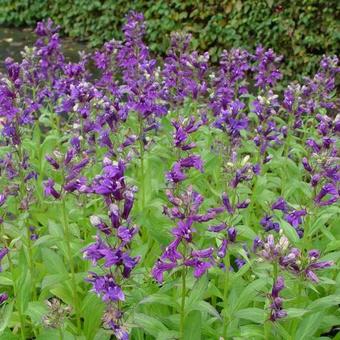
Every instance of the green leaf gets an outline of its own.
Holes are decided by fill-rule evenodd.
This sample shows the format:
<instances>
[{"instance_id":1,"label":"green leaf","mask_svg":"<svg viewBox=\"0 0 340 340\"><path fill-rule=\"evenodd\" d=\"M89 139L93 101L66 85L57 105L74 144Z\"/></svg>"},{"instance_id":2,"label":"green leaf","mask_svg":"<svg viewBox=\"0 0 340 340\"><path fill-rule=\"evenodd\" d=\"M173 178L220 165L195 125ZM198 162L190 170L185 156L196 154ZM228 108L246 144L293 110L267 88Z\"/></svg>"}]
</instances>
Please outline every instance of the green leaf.
<instances>
[{"instance_id":1,"label":"green leaf","mask_svg":"<svg viewBox=\"0 0 340 340\"><path fill-rule=\"evenodd\" d=\"M47 307L44 303L36 301L31 301L30 303L29 301L28 307L25 313L26 315L30 317L32 321L36 324L40 324L43 316L45 315L47 311Z\"/></svg>"},{"instance_id":2,"label":"green leaf","mask_svg":"<svg viewBox=\"0 0 340 340\"><path fill-rule=\"evenodd\" d=\"M1 307L0 312L1 317L0 318L0 331L1 333L5 330L8 325L13 311L14 301L11 301L11 302Z\"/></svg>"},{"instance_id":3,"label":"green leaf","mask_svg":"<svg viewBox=\"0 0 340 340\"><path fill-rule=\"evenodd\" d=\"M195 282L195 283L188 298L187 299L185 307L186 311L192 309L192 305L193 307L198 301L202 300L204 295L208 288L208 281L206 276L203 276Z\"/></svg>"},{"instance_id":4,"label":"green leaf","mask_svg":"<svg viewBox=\"0 0 340 340\"><path fill-rule=\"evenodd\" d=\"M146 298L140 301L140 304L154 304L152 303L166 305L171 306L177 308L179 308L179 306L177 302L170 296L165 294L157 293L146 297Z\"/></svg>"},{"instance_id":5,"label":"green leaf","mask_svg":"<svg viewBox=\"0 0 340 340\"><path fill-rule=\"evenodd\" d=\"M147 333L155 337L157 337L160 332L167 332L168 330L166 326L159 320L153 317L140 313L136 313L133 318L134 322L135 323L140 327Z\"/></svg>"},{"instance_id":6,"label":"green leaf","mask_svg":"<svg viewBox=\"0 0 340 340\"><path fill-rule=\"evenodd\" d=\"M285 319L289 319L302 317L304 315L309 312L307 309L295 308L288 308L286 309L287 315Z\"/></svg>"},{"instance_id":7,"label":"green leaf","mask_svg":"<svg viewBox=\"0 0 340 340\"><path fill-rule=\"evenodd\" d=\"M286 235L290 242L294 243L292 244L296 244L299 242L299 238L296 231L289 223L282 219L280 219L280 225L282 228L285 235Z\"/></svg>"},{"instance_id":8,"label":"green leaf","mask_svg":"<svg viewBox=\"0 0 340 340\"><path fill-rule=\"evenodd\" d=\"M257 279L251 283L247 285L247 286L238 297L235 304L232 307L232 311L236 311L241 308L247 306L250 302L249 297L252 296L265 287L267 283L267 280L263 279Z\"/></svg>"},{"instance_id":9,"label":"green leaf","mask_svg":"<svg viewBox=\"0 0 340 340\"><path fill-rule=\"evenodd\" d=\"M307 339L311 336L315 335L316 332L319 328L321 324L323 313L321 312L316 312L304 318L303 319L299 325L295 337L296 340L302 340Z\"/></svg>"},{"instance_id":10,"label":"green leaf","mask_svg":"<svg viewBox=\"0 0 340 340\"><path fill-rule=\"evenodd\" d=\"M340 295L330 295L326 296L316 300L309 304L308 309L311 310L319 310L330 307L334 305L336 305L340 304Z\"/></svg>"},{"instance_id":11,"label":"green leaf","mask_svg":"<svg viewBox=\"0 0 340 340\"><path fill-rule=\"evenodd\" d=\"M93 339L97 331L101 324L102 320L103 312L105 307L103 302L94 294L88 294L85 298L82 304L82 313L84 320L84 328L83 326L84 333L87 339Z\"/></svg>"},{"instance_id":12,"label":"green leaf","mask_svg":"<svg viewBox=\"0 0 340 340\"><path fill-rule=\"evenodd\" d=\"M248 320L252 321L256 323L263 323L265 319L265 315L264 310L257 308L244 308L246 309L242 309L236 312L234 315L235 316L239 318Z\"/></svg>"},{"instance_id":13,"label":"green leaf","mask_svg":"<svg viewBox=\"0 0 340 340\"><path fill-rule=\"evenodd\" d=\"M201 331L201 323L202 325L201 319L201 315L200 311L191 311L185 318L184 330L184 334L183 339L190 340L197 340L201 339L202 336Z\"/></svg>"},{"instance_id":14,"label":"green leaf","mask_svg":"<svg viewBox=\"0 0 340 340\"><path fill-rule=\"evenodd\" d=\"M47 248L42 249L43 260L48 271L52 274L58 273L59 274L67 273L67 270L62 259L59 254L52 250Z\"/></svg>"}]
</instances>

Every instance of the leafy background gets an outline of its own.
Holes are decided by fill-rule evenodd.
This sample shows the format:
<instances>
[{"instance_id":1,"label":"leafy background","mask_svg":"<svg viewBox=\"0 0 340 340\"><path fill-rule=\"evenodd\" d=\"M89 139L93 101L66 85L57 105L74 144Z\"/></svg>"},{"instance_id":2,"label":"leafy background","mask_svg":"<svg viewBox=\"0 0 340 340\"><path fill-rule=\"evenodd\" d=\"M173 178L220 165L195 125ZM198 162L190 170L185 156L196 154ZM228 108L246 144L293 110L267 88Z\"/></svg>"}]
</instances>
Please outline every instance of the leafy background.
<instances>
[{"instance_id":1,"label":"leafy background","mask_svg":"<svg viewBox=\"0 0 340 340\"><path fill-rule=\"evenodd\" d=\"M242 47L252 50L258 43L271 48L285 56L285 75L293 75L297 72L310 74L316 70L318 61L323 54L335 54L339 52L340 32L340 2L336 0L299 0L293 1L255 0L204 0L134 1L112 0L97 1L79 0L72 1L66 0L1 0L0 25L35 25L36 21L49 17L62 26L64 33L79 40L86 40L93 46L97 46L113 38L121 38L120 28L128 11L132 9L144 13L148 29L147 36L149 45L154 52L164 53L168 46L168 39L164 39L171 31L185 30L194 34L194 47L209 52L213 61L216 61L223 48Z\"/></svg>"}]
</instances>

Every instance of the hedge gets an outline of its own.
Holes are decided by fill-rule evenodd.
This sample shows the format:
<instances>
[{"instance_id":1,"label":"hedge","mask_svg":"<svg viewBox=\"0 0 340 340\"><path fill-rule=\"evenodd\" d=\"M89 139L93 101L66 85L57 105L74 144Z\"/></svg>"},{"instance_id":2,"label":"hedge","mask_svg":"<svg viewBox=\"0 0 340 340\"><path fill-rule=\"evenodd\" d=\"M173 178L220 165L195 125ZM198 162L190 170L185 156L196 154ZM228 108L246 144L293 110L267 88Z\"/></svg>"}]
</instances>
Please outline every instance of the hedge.
<instances>
[{"instance_id":1,"label":"hedge","mask_svg":"<svg viewBox=\"0 0 340 340\"><path fill-rule=\"evenodd\" d=\"M336 0L296 0L292 1L256 0L156 0L152 1L92 0L0 0L0 25L19 26L35 25L36 21L49 17L61 25L65 34L78 39L88 41L91 46L97 46L113 38L119 39L123 20L128 10L136 10L144 13L148 27L147 39L152 51L163 54L167 49L169 32L179 30L190 31L194 37L194 47L209 51L213 61L216 61L221 51L226 48L235 47L243 47L251 50L259 44L272 48L286 57L285 71L288 76L299 72L309 73L314 72L321 55L339 53L340 31L340 2Z\"/></svg>"}]
</instances>

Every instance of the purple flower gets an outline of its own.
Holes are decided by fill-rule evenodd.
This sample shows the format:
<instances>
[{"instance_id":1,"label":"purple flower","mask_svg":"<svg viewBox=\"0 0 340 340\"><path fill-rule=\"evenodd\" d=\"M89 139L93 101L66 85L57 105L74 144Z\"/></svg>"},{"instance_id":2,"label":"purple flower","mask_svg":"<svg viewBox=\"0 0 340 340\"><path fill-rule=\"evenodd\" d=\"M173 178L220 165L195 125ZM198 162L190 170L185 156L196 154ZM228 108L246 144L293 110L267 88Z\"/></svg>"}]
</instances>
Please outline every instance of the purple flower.
<instances>
[{"instance_id":1,"label":"purple flower","mask_svg":"<svg viewBox=\"0 0 340 340\"><path fill-rule=\"evenodd\" d=\"M117 235L123 242L127 243L131 242L132 239L137 232L138 231L137 228L129 228L122 226L120 226L117 230Z\"/></svg>"},{"instance_id":2,"label":"purple flower","mask_svg":"<svg viewBox=\"0 0 340 340\"><path fill-rule=\"evenodd\" d=\"M222 224L211 226L207 229L212 232L219 232L226 229L227 227L228 226L224 223L220 223Z\"/></svg>"},{"instance_id":3,"label":"purple flower","mask_svg":"<svg viewBox=\"0 0 340 340\"><path fill-rule=\"evenodd\" d=\"M305 156L302 160L302 163L306 171L310 172L314 171L313 170L310 164L309 163L307 158Z\"/></svg>"},{"instance_id":4,"label":"purple flower","mask_svg":"<svg viewBox=\"0 0 340 340\"><path fill-rule=\"evenodd\" d=\"M302 225L302 217L307 215L307 210L305 209L301 209L303 210L295 210L285 215L285 220L289 223L296 229L298 228L301 223Z\"/></svg>"},{"instance_id":5,"label":"purple flower","mask_svg":"<svg viewBox=\"0 0 340 340\"><path fill-rule=\"evenodd\" d=\"M0 263L2 259L7 255L9 251L7 247L5 247L1 249L0 252ZM1 265L0 267L0 273L2 270Z\"/></svg>"},{"instance_id":6,"label":"purple flower","mask_svg":"<svg viewBox=\"0 0 340 340\"><path fill-rule=\"evenodd\" d=\"M90 273L90 277L86 280L91 283L92 283L93 287L92 291L93 291L99 296L101 296L104 302L112 301L116 302L117 301L124 301L125 297L123 292L120 286L116 284L113 277L109 274L100 276L95 273Z\"/></svg>"},{"instance_id":7,"label":"purple flower","mask_svg":"<svg viewBox=\"0 0 340 340\"><path fill-rule=\"evenodd\" d=\"M279 223L275 222L272 221L273 216L266 215L266 216L261 219L260 223L266 232L273 230L274 230L277 232L281 231L280 230L280 226Z\"/></svg>"},{"instance_id":8,"label":"purple flower","mask_svg":"<svg viewBox=\"0 0 340 340\"><path fill-rule=\"evenodd\" d=\"M218 257L223 258L225 257L227 249L228 244L228 240L226 239L224 239L221 244L219 248L218 247L217 255Z\"/></svg>"},{"instance_id":9,"label":"purple flower","mask_svg":"<svg viewBox=\"0 0 340 340\"><path fill-rule=\"evenodd\" d=\"M287 312L283 310L282 305L283 299L279 297L279 293L284 289L284 278L280 276L279 276L276 281L273 285L272 291L270 295L271 302L270 309L270 320L272 321L276 321L286 316L287 316Z\"/></svg>"},{"instance_id":10,"label":"purple flower","mask_svg":"<svg viewBox=\"0 0 340 340\"><path fill-rule=\"evenodd\" d=\"M234 210L230 202L228 195L225 192L224 194L223 192L222 197L223 204L228 212L228 213L232 215L234 212Z\"/></svg>"},{"instance_id":11,"label":"purple flower","mask_svg":"<svg viewBox=\"0 0 340 340\"><path fill-rule=\"evenodd\" d=\"M165 271L169 271L173 269L177 266L177 263L175 262L169 262L171 263L163 262L163 261L159 259L155 265L152 270L152 275L153 277L158 283L162 283L164 279L164 277L163 276Z\"/></svg>"},{"instance_id":12,"label":"purple flower","mask_svg":"<svg viewBox=\"0 0 340 340\"><path fill-rule=\"evenodd\" d=\"M191 252L191 256L193 257L202 258L210 258L212 255L214 251L214 248L210 247L211 248L208 248L200 250L194 250Z\"/></svg>"},{"instance_id":13,"label":"purple flower","mask_svg":"<svg viewBox=\"0 0 340 340\"><path fill-rule=\"evenodd\" d=\"M83 251L83 255L85 259L92 261L92 265L96 265L98 261L104 258L107 247L100 237L96 236L96 238L95 236L96 242L91 244L84 249Z\"/></svg>"},{"instance_id":14,"label":"purple flower","mask_svg":"<svg viewBox=\"0 0 340 340\"><path fill-rule=\"evenodd\" d=\"M255 78L255 82L256 80L255 86L260 87L264 89L268 86L274 86L278 80L282 79L282 74L278 68L279 65L282 59L282 56L277 56L272 49L265 50L262 46L257 46L255 55L254 59L257 63L257 65L253 67L253 70L256 71Z\"/></svg>"},{"instance_id":15,"label":"purple flower","mask_svg":"<svg viewBox=\"0 0 340 340\"><path fill-rule=\"evenodd\" d=\"M229 241L231 242L235 242L236 241L237 231L234 227L229 227L231 228L228 228L227 232Z\"/></svg>"},{"instance_id":16,"label":"purple flower","mask_svg":"<svg viewBox=\"0 0 340 340\"><path fill-rule=\"evenodd\" d=\"M206 272L212 265L210 262L203 262L196 258L192 258L194 259L185 260L184 265L189 266L194 268L194 277L197 278L198 278L205 274Z\"/></svg>"},{"instance_id":17,"label":"purple flower","mask_svg":"<svg viewBox=\"0 0 340 340\"><path fill-rule=\"evenodd\" d=\"M330 205L337 202L339 199L339 195L337 189L335 185L331 183L326 183L321 189L319 193L315 198L315 201L318 205L323 206ZM331 196L328 198L330 199L325 200L321 200L327 195Z\"/></svg>"},{"instance_id":18,"label":"purple flower","mask_svg":"<svg viewBox=\"0 0 340 340\"><path fill-rule=\"evenodd\" d=\"M186 179L186 176L182 171L180 163L175 163L170 172L169 171L166 175L167 180L172 182L177 183L182 181Z\"/></svg>"},{"instance_id":19,"label":"purple flower","mask_svg":"<svg viewBox=\"0 0 340 340\"><path fill-rule=\"evenodd\" d=\"M7 198L6 195L2 194L0 194L0 207L5 203Z\"/></svg>"},{"instance_id":20,"label":"purple flower","mask_svg":"<svg viewBox=\"0 0 340 340\"><path fill-rule=\"evenodd\" d=\"M284 212L286 212L288 208L286 201L281 197L279 197L276 202L273 203L271 208L274 210L280 210Z\"/></svg>"},{"instance_id":21,"label":"purple flower","mask_svg":"<svg viewBox=\"0 0 340 340\"><path fill-rule=\"evenodd\" d=\"M4 303L8 298L8 294L7 293L3 293L1 294L0 295L0 305Z\"/></svg>"},{"instance_id":22,"label":"purple flower","mask_svg":"<svg viewBox=\"0 0 340 340\"><path fill-rule=\"evenodd\" d=\"M56 199L60 198L60 193L56 191L56 189L54 187L55 184L53 180L52 179L48 179L45 183L44 181L44 192L45 196L52 196Z\"/></svg>"},{"instance_id":23,"label":"purple flower","mask_svg":"<svg viewBox=\"0 0 340 340\"><path fill-rule=\"evenodd\" d=\"M316 259L314 257L312 258L311 259L311 263L305 268L304 272L307 278L316 283L320 282L319 281L319 279L315 272L315 270L323 269L326 268L330 267L334 265L334 262L332 261L327 261L315 262Z\"/></svg>"},{"instance_id":24,"label":"purple flower","mask_svg":"<svg viewBox=\"0 0 340 340\"><path fill-rule=\"evenodd\" d=\"M46 155L45 158L54 169L59 169L59 165L57 161L52 157L48 155Z\"/></svg>"},{"instance_id":25,"label":"purple flower","mask_svg":"<svg viewBox=\"0 0 340 340\"><path fill-rule=\"evenodd\" d=\"M179 163L181 167L188 168L193 167L202 172L203 172L203 163L201 157L196 155L192 155L188 157L180 160Z\"/></svg>"},{"instance_id":26,"label":"purple flower","mask_svg":"<svg viewBox=\"0 0 340 340\"><path fill-rule=\"evenodd\" d=\"M235 260L235 264L236 264L238 270L240 270L246 263L246 261L245 260L240 258L236 258Z\"/></svg>"}]
</instances>

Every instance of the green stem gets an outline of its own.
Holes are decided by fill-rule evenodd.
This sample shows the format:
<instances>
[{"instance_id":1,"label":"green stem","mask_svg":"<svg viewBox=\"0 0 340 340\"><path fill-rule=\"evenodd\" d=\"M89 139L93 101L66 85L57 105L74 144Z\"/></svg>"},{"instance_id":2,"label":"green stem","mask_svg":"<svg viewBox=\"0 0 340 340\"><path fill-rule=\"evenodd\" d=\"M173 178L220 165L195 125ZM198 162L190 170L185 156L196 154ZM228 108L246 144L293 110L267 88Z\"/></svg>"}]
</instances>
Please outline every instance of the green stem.
<instances>
[{"instance_id":1,"label":"green stem","mask_svg":"<svg viewBox=\"0 0 340 340\"><path fill-rule=\"evenodd\" d=\"M25 340L26 339L25 332L25 319L22 313L21 308L21 302L19 297L18 299L18 290L15 278L13 264L11 258L10 251L7 255L8 259L10 272L12 273L13 286L13 290L14 296L16 303L18 311L20 323L20 329L21 339Z\"/></svg>"},{"instance_id":2,"label":"green stem","mask_svg":"<svg viewBox=\"0 0 340 340\"><path fill-rule=\"evenodd\" d=\"M225 265L224 286L223 294L224 312L224 316L223 333L224 339L227 339L227 330L229 321L228 312L228 299L229 283L230 263L229 255L229 251L227 249L227 253L225 257Z\"/></svg>"},{"instance_id":3,"label":"green stem","mask_svg":"<svg viewBox=\"0 0 340 340\"><path fill-rule=\"evenodd\" d=\"M75 267L72 253L71 244L71 237L68 219L66 208L65 200L66 199L62 198L62 209L63 225L64 233L66 244L68 261L70 265L71 275L71 280L73 299L74 307L75 309L77 328L80 334L81 326L79 308L78 300L77 287L75 273Z\"/></svg>"},{"instance_id":4,"label":"green stem","mask_svg":"<svg viewBox=\"0 0 340 340\"><path fill-rule=\"evenodd\" d=\"M32 245L30 235L30 231L28 223L27 218L25 218L24 223L26 231L26 239L28 255L28 265L32 283L31 285L33 296L33 301L36 301L37 299L36 287L35 282L35 276L33 256ZM25 199L25 194L26 190L25 183L25 179L24 174L22 170L23 154L22 146L20 145L19 144L17 151L19 163L19 176L20 180L19 191L19 199L22 203Z\"/></svg>"},{"instance_id":5,"label":"green stem","mask_svg":"<svg viewBox=\"0 0 340 340\"><path fill-rule=\"evenodd\" d=\"M274 284L275 284L277 280L278 276L278 264L279 263L275 262L273 264L273 268Z\"/></svg>"},{"instance_id":6,"label":"green stem","mask_svg":"<svg viewBox=\"0 0 340 340\"><path fill-rule=\"evenodd\" d=\"M184 340L184 334L185 316L185 306L186 288L186 268L184 267L182 271L182 281L181 300L180 319L180 339L183 340Z\"/></svg>"},{"instance_id":7,"label":"green stem","mask_svg":"<svg viewBox=\"0 0 340 340\"><path fill-rule=\"evenodd\" d=\"M271 322L268 320L267 319L264 323L264 338L265 340L269 340L271 339L270 335L271 331Z\"/></svg>"},{"instance_id":8,"label":"green stem","mask_svg":"<svg viewBox=\"0 0 340 340\"><path fill-rule=\"evenodd\" d=\"M145 181L144 176L145 178L144 167L144 152L143 131L143 119L141 118L139 119L140 125L139 137L140 157L140 188L139 188L141 195L141 201L140 210L143 211L145 206L145 190L144 185Z\"/></svg>"},{"instance_id":9,"label":"green stem","mask_svg":"<svg viewBox=\"0 0 340 340\"><path fill-rule=\"evenodd\" d=\"M61 328L59 328L59 340L63 340L63 333Z\"/></svg>"}]
</instances>

